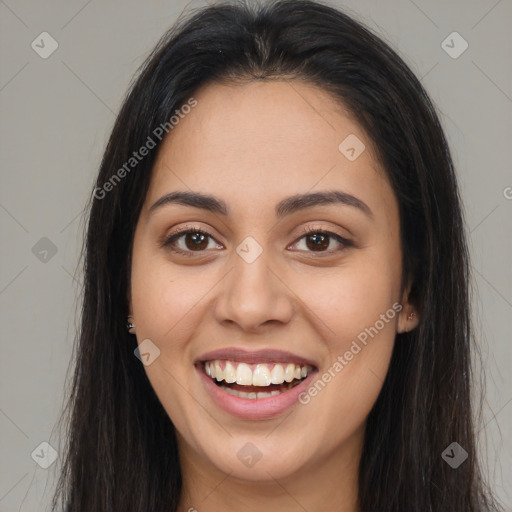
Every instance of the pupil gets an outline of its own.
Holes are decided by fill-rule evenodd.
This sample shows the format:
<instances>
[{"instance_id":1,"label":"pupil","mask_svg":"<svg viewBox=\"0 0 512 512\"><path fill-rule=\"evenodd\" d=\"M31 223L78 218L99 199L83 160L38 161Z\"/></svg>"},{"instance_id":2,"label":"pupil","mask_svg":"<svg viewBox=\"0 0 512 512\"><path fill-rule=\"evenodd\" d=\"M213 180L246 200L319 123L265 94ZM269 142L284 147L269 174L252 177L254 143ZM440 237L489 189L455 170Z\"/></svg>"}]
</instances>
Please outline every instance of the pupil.
<instances>
[{"instance_id":1,"label":"pupil","mask_svg":"<svg viewBox=\"0 0 512 512\"><path fill-rule=\"evenodd\" d=\"M327 240L327 236L319 234L314 234L316 235L310 235L309 239L315 239L315 241L312 246L314 248L326 248L328 245L328 241L326 245L325 241ZM322 240L318 240L319 237Z\"/></svg>"},{"instance_id":2,"label":"pupil","mask_svg":"<svg viewBox=\"0 0 512 512\"><path fill-rule=\"evenodd\" d=\"M189 235L192 237L193 237L194 243L193 241L193 246L196 248L204 248L199 244L203 243L206 238L206 237L204 234L200 233L194 233Z\"/></svg>"}]
</instances>

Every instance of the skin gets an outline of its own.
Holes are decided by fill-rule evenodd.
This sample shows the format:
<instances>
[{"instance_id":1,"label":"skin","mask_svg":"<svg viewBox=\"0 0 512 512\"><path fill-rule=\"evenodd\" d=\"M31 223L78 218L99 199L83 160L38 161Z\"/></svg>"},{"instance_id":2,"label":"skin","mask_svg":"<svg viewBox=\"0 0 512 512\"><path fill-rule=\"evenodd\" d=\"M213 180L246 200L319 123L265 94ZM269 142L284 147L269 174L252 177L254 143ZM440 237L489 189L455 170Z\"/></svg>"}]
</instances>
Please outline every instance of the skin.
<instances>
[{"instance_id":1,"label":"skin","mask_svg":"<svg viewBox=\"0 0 512 512\"><path fill-rule=\"evenodd\" d=\"M357 476L366 419L380 391L389 363L396 333L415 328L419 316L408 317L414 310L401 283L402 270L398 205L392 189L372 149L371 140L331 95L306 82L280 80L237 84L210 84L194 94L199 104L174 128L159 150L150 185L134 236L129 304L139 344L148 337L160 350L160 356L144 369L154 389L177 430L184 485L180 511L215 512L221 510L267 511L332 510L357 511ZM316 361L321 375L348 349L359 333L376 322L396 302L404 307L307 405L297 403L278 417L256 421L242 420L221 410L210 398L193 364L206 351L229 347L286 350ZM356 196L371 208L372 218L354 207L339 204L315 206L277 220L273 209L279 201L296 193L340 190ZM150 213L148 208L163 195L177 190L202 192L225 200L233 214L229 218L185 205L169 204ZM198 251L190 234L175 241L175 246L191 253L191 257L176 254L158 242L177 229L191 227L204 229L211 235ZM302 230L306 227L331 231L354 243L344 248L334 237L318 250ZM355 161L349 161L337 147L350 134L355 134L367 147ZM235 250L247 236L253 236L264 252L250 265ZM245 467L236 454L247 442L253 443L263 455L253 467Z\"/></svg>"}]
</instances>

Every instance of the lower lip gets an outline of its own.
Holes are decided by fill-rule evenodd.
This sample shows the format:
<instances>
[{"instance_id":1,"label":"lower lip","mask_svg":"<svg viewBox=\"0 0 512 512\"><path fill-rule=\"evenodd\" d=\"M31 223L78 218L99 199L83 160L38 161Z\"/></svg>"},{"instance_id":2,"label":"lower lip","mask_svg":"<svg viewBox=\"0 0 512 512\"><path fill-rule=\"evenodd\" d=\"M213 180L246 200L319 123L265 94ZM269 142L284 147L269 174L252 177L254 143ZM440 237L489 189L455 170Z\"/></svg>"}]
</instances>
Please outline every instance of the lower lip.
<instances>
[{"instance_id":1,"label":"lower lip","mask_svg":"<svg viewBox=\"0 0 512 512\"><path fill-rule=\"evenodd\" d=\"M212 378L206 375L202 364L196 367L207 390L215 403L222 409L232 415L243 419L252 420L260 420L269 419L278 416L298 402L298 396L308 388L311 379L316 372L314 371L298 384L292 388L277 395L259 399L250 399L237 397L226 392L220 387L216 385Z\"/></svg>"}]
</instances>

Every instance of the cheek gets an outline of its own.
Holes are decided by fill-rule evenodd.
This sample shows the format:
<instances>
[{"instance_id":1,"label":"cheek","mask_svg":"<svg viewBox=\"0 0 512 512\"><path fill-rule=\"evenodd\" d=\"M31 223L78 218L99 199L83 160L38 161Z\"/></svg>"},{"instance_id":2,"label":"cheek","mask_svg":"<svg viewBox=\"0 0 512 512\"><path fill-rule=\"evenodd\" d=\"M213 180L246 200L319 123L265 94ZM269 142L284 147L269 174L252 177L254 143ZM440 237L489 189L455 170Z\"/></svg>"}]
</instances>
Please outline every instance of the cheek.
<instances>
[{"instance_id":1,"label":"cheek","mask_svg":"<svg viewBox=\"0 0 512 512\"><path fill-rule=\"evenodd\" d=\"M381 257L379 262L373 261L371 257L366 257L345 267L339 267L328 274L303 277L294 284L294 290L306 306L304 313L309 311L311 319L316 318L316 324L323 324L322 331L331 339L330 348L338 353L353 339L366 328L373 325L378 321L378 328L388 337L393 337L397 317L395 310L391 311L383 325L380 319L400 298L400 264L391 258L388 265Z\"/></svg>"},{"instance_id":2,"label":"cheek","mask_svg":"<svg viewBox=\"0 0 512 512\"><path fill-rule=\"evenodd\" d=\"M360 263L337 269L333 274L322 280L303 281L303 288L298 291L307 306L303 311L311 311L309 322L314 323L316 332L320 333L328 349L329 357L316 379L303 397L302 403L311 408L312 417L322 418L324 425L338 425L324 435L339 436L339 427L346 434L357 429L365 420L377 398L385 378L393 349L400 306L398 302L400 297L400 266L391 253L389 260L381 257L371 261L372 256L362 259ZM316 284L307 286L312 282Z\"/></svg>"},{"instance_id":3,"label":"cheek","mask_svg":"<svg viewBox=\"0 0 512 512\"><path fill-rule=\"evenodd\" d=\"M146 339L150 339L159 348L160 353L153 363L144 368L152 387L177 429L186 431L190 421L189 417L194 411L194 403L190 401L193 391L189 386L190 362L189 343L204 314L201 310L200 301L205 292L210 286L206 287L204 279L191 271L187 271L172 265L166 261L140 249L134 253L132 265L132 303L134 316L136 320L136 336L139 344Z\"/></svg>"},{"instance_id":4,"label":"cheek","mask_svg":"<svg viewBox=\"0 0 512 512\"><path fill-rule=\"evenodd\" d=\"M153 339L166 346L170 340L176 340L172 343L180 343L187 331L186 326L191 322L203 296L206 290L210 288L205 280L208 276L203 272L177 267L161 257L157 257L143 250L134 254L132 265L132 300L133 310L137 323L137 335Z\"/></svg>"}]
</instances>

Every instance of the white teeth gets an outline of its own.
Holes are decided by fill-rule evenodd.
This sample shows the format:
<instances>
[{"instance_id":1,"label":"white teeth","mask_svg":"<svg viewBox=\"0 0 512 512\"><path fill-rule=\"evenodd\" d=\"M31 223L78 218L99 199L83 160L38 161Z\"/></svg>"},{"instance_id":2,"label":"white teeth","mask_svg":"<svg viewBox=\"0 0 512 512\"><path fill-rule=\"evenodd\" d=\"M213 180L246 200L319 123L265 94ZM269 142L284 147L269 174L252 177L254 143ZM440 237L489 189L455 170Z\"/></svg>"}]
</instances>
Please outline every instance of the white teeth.
<instances>
[{"instance_id":1,"label":"white teeth","mask_svg":"<svg viewBox=\"0 0 512 512\"><path fill-rule=\"evenodd\" d=\"M238 364L237 370L236 383L242 385L252 385L253 379L252 371L248 365L244 363Z\"/></svg>"},{"instance_id":2,"label":"white teeth","mask_svg":"<svg viewBox=\"0 0 512 512\"><path fill-rule=\"evenodd\" d=\"M293 364L289 364L286 366L284 380L289 383L290 382L295 378L294 373L295 375L295 365Z\"/></svg>"},{"instance_id":3,"label":"white teeth","mask_svg":"<svg viewBox=\"0 0 512 512\"><path fill-rule=\"evenodd\" d=\"M229 384L236 383L240 385L265 387L273 384L278 385L286 383L290 383L295 380L300 380L308 376L309 367L304 365L298 365L291 363L285 365L279 364L274 364L272 370L269 369L272 365L262 364L251 365L244 363L238 363L234 361L226 361L217 360L205 362L205 371L207 375L219 382L224 381Z\"/></svg>"},{"instance_id":4,"label":"white teeth","mask_svg":"<svg viewBox=\"0 0 512 512\"><path fill-rule=\"evenodd\" d=\"M271 384L271 374L267 366L263 364L258 364L255 369L253 373L253 379L252 384L255 386L267 386ZM299 370L300 372L300 367Z\"/></svg>"},{"instance_id":5,"label":"white teeth","mask_svg":"<svg viewBox=\"0 0 512 512\"><path fill-rule=\"evenodd\" d=\"M215 361L214 365L215 371L215 377L217 381L220 381L224 379L224 373L220 365L220 361Z\"/></svg>"},{"instance_id":6,"label":"white teeth","mask_svg":"<svg viewBox=\"0 0 512 512\"><path fill-rule=\"evenodd\" d=\"M284 370L281 364L276 364L272 370L271 375L271 383L274 384L280 384L284 382ZM304 368L306 372L307 375L307 369L305 368Z\"/></svg>"},{"instance_id":7,"label":"white teeth","mask_svg":"<svg viewBox=\"0 0 512 512\"><path fill-rule=\"evenodd\" d=\"M227 361L225 366L224 373L224 380L228 383L234 383L237 379L237 372L233 365L232 366L231 362Z\"/></svg>"}]
</instances>

